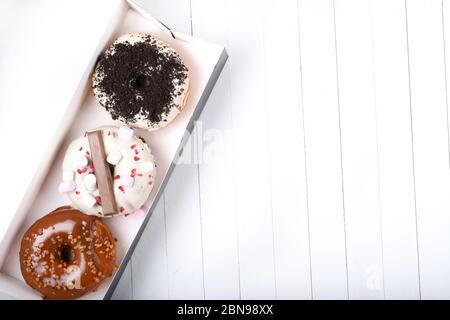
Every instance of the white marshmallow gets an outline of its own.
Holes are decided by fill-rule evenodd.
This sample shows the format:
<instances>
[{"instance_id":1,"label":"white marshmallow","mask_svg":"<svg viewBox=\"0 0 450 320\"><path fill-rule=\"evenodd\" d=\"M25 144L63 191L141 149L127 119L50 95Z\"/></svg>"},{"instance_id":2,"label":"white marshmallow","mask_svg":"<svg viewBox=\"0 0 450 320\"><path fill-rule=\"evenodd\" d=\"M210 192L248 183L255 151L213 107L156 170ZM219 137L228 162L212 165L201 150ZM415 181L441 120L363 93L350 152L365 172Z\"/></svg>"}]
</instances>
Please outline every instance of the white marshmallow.
<instances>
[{"instance_id":1,"label":"white marshmallow","mask_svg":"<svg viewBox=\"0 0 450 320\"><path fill-rule=\"evenodd\" d=\"M74 176L75 172L73 171L63 171L63 174L62 179L64 182L67 181L72 181L74 180Z\"/></svg>"},{"instance_id":2,"label":"white marshmallow","mask_svg":"<svg viewBox=\"0 0 450 320\"><path fill-rule=\"evenodd\" d=\"M76 185L75 181L71 180L69 181L65 181L61 183L60 184L58 189L60 193L68 193L73 191L76 189Z\"/></svg>"},{"instance_id":3,"label":"white marshmallow","mask_svg":"<svg viewBox=\"0 0 450 320\"><path fill-rule=\"evenodd\" d=\"M85 176L84 181L85 187L90 191L94 191L96 188L97 190L97 180L95 175L93 174L89 174Z\"/></svg>"},{"instance_id":4,"label":"white marshmallow","mask_svg":"<svg viewBox=\"0 0 450 320\"><path fill-rule=\"evenodd\" d=\"M87 166L89 162L86 156L80 154L76 159L76 166L79 167L85 167Z\"/></svg>"},{"instance_id":5,"label":"white marshmallow","mask_svg":"<svg viewBox=\"0 0 450 320\"><path fill-rule=\"evenodd\" d=\"M125 126L121 126L118 131L118 136L120 139L127 140L131 139L131 136L132 138L134 134L134 130L130 128Z\"/></svg>"},{"instance_id":6,"label":"white marshmallow","mask_svg":"<svg viewBox=\"0 0 450 320\"><path fill-rule=\"evenodd\" d=\"M122 153L116 150L110 152L107 157L107 162L112 165L117 165L120 161L122 158Z\"/></svg>"},{"instance_id":7,"label":"white marshmallow","mask_svg":"<svg viewBox=\"0 0 450 320\"><path fill-rule=\"evenodd\" d=\"M150 172L152 171L154 167L154 163L151 161L146 161L142 163L141 162L140 167L141 171L145 172L148 173L146 172Z\"/></svg>"},{"instance_id":8,"label":"white marshmallow","mask_svg":"<svg viewBox=\"0 0 450 320\"><path fill-rule=\"evenodd\" d=\"M134 178L128 175L121 175L120 181L122 186L128 187L132 187L134 184Z\"/></svg>"},{"instance_id":9,"label":"white marshmallow","mask_svg":"<svg viewBox=\"0 0 450 320\"><path fill-rule=\"evenodd\" d=\"M83 203L90 208L94 207L96 204L96 200L94 196L90 194L85 194L82 198Z\"/></svg>"}]
</instances>

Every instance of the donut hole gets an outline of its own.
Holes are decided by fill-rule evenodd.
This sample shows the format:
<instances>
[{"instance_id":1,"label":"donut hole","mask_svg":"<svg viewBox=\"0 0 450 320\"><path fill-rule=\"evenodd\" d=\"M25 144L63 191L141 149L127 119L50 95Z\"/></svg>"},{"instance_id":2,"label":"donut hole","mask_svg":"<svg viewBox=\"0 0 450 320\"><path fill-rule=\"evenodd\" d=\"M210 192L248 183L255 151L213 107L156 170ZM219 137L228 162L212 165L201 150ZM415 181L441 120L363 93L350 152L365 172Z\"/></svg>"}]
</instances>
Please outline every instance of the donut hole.
<instances>
[{"instance_id":1,"label":"donut hole","mask_svg":"<svg viewBox=\"0 0 450 320\"><path fill-rule=\"evenodd\" d=\"M73 250L71 246L66 244L65 244L61 246L59 251L61 260L69 264L74 260L75 255Z\"/></svg>"},{"instance_id":2,"label":"donut hole","mask_svg":"<svg viewBox=\"0 0 450 320\"><path fill-rule=\"evenodd\" d=\"M138 90L141 89L149 87L151 84L151 80L150 76L144 74L140 74L131 80L130 85L133 88Z\"/></svg>"}]
</instances>

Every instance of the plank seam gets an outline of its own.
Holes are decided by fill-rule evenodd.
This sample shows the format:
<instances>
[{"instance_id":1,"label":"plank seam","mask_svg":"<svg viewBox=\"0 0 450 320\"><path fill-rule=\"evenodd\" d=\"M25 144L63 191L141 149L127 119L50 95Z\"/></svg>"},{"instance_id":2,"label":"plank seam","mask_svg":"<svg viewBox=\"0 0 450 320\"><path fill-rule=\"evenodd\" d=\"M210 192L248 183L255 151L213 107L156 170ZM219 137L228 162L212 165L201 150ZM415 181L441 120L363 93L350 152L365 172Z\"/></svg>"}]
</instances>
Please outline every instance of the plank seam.
<instances>
[{"instance_id":1,"label":"plank seam","mask_svg":"<svg viewBox=\"0 0 450 320\"><path fill-rule=\"evenodd\" d=\"M264 82L265 91L264 95L265 114L267 128L266 132L267 152L268 164L269 168L268 175L270 195L269 200L270 204L272 237L272 247L273 269L273 275L275 291L275 299L277 299L278 293L277 283L276 262L274 221L273 204L272 176L271 146L270 145L270 127L269 123L267 94L268 90L266 66L266 52L265 29L265 19L266 13L264 7L263 11L261 24L262 26L262 44L263 48Z\"/></svg>"},{"instance_id":2,"label":"plank seam","mask_svg":"<svg viewBox=\"0 0 450 320\"><path fill-rule=\"evenodd\" d=\"M408 23L408 19L407 0L405 0L405 21L406 33L407 37L406 40L407 48L408 76L409 95L410 115L411 142L412 161L413 172L413 179L414 201L415 218L416 236L417 262L419 286L419 299L422 299L421 286L420 258L419 238L418 227L417 202L416 197L416 188L415 165L414 138L413 123L413 119L411 87L410 57L409 38Z\"/></svg>"},{"instance_id":3,"label":"plank seam","mask_svg":"<svg viewBox=\"0 0 450 320\"><path fill-rule=\"evenodd\" d=\"M299 69L300 77L300 96L299 103L301 104L300 109L302 117L302 121L303 143L304 163L305 185L306 206L307 212L307 220L308 238L309 260L310 282L310 291L311 299L314 300L313 285L313 278L311 248L311 240L310 223L309 204L308 187L307 160L306 142L305 135L304 109L303 98L303 79L302 72L301 49L300 24L300 16L299 11L300 7L299 4L299 0L297 0L297 13L298 35L298 41L299 59L300 71Z\"/></svg>"},{"instance_id":4,"label":"plank seam","mask_svg":"<svg viewBox=\"0 0 450 320\"><path fill-rule=\"evenodd\" d=\"M242 300L241 276L240 251L240 243L239 239L240 235L239 230L239 216L237 213L237 197L236 178L235 180L236 172L236 165L235 148L232 153L233 159L232 164L234 173L233 184L234 209L236 216L235 222L236 234L237 255L238 273L239 299ZM232 88L229 82L231 80L227 76L230 99L230 104L229 111L231 123L232 130L231 131L232 141L236 141L235 127L233 113L233 93ZM230 9L229 11L228 1L225 2L226 8L226 31L227 29L226 38L227 36L226 43L227 45L229 42L229 32L230 28L229 15ZM232 66L232 57L228 61L228 66L229 74L231 74Z\"/></svg>"},{"instance_id":5,"label":"plank seam","mask_svg":"<svg viewBox=\"0 0 450 320\"><path fill-rule=\"evenodd\" d=\"M443 9L444 4L442 0L441 2L442 26L443 40L444 66L444 70L445 92L446 111L447 119L447 136L448 146L449 168L450 166L450 139L449 120L448 97L448 90L447 71L446 50L445 32L445 28L444 7Z\"/></svg>"},{"instance_id":6,"label":"plank seam","mask_svg":"<svg viewBox=\"0 0 450 320\"><path fill-rule=\"evenodd\" d=\"M200 158L198 142L199 136L197 121L194 124L195 127L193 131L194 132L193 136L191 133L191 139L194 139L194 146L196 146L197 161L196 165L198 189L199 214L200 230L201 251L202 259L202 276L203 298L206 299L205 280L205 273L204 258L203 231L202 213L201 194L200 171ZM190 34L192 37L194 33L193 29L192 14L192 0L189 0L189 6L190 28Z\"/></svg>"},{"instance_id":7,"label":"plank seam","mask_svg":"<svg viewBox=\"0 0 450 320\"><path fill-rule=\"evenodd\" d=\"M379 140L379 134L378 113L377 109L376 86L375 65L374 44L373 23L373 19L372 0L370 0L369 5L370 17L369 15L370 23L371 48L372 68L372 81L374 97L375 128L377 158L376 156L377 166L377 173L378 207L379 217L380 231L381 253L382 272L383 294L383 298L386 299L385 277L384 262L384 251L383 228L383 223L381 197L381 182L380 173Z\"/></svg>"},{"instance_id":8,"label":"plank seam","mask_svg":"<svg viewBox=\"0 0 450 320\"><path fill-rule=\"evenodd\" d=\"M134 300L134 293L133 276L133 261L132 257L129 261L130 267L130 286L131 296L131 300Z\"/></svg>"},{"instance_id":9,"label":"plank seam","mask_svg":"<svg viewBox=\"0 0 450 320\"><path fill-rule=\"evenodd\" d=\"M346 269L347 301L350 297L349 292L349 287L348 264L348 258L347 235L347 229L345 203L344 178L343 160L342 141L341 118L340 100L339 77L338 59L337 44L336 17L335 0L333 0L333 16L335 48L335 59L336 75L337 95L337 99L339 130L339 145L340 153L341 175L341 179L342 201L343 213L344 235L345 261Z\"/></svg>"},{"instance_id":10,"label":"plank seam","mask_svg":"<svg viewBox=\"0 0 450 320\"><path fill-rule=\"evenodd\" d=\"M164 192L161 199L163 202L163 209L164 219L164 223L165 239L164 237L165 245L166 262L166 266L167 288L167 296L169 300L170 298L170 294L169 275L169 263L168 246L167 233L166 204L166 199L165 194Z\"/></svg>"},{"instance_id":11,"label":"plank seam","mask_svg":"<svg viewBox=\"0 0 450 320\"><path fill-rule=\"evenodd\" d=\"M202 262L202 272L203 292L203 296L204 300L206 298L205 281L205 274L204 259L203 238L203 229L202 216L201 195L200 173L200 167L199 165L200 159L198 143L198 127L196 123L195 126L195 133L193 137L191 138L195 138L194 143L198 144L197 145L197 169L198 191L199 210L200 230L201 228L200 235L201 246Z\"/></svg>"}]
</instances>

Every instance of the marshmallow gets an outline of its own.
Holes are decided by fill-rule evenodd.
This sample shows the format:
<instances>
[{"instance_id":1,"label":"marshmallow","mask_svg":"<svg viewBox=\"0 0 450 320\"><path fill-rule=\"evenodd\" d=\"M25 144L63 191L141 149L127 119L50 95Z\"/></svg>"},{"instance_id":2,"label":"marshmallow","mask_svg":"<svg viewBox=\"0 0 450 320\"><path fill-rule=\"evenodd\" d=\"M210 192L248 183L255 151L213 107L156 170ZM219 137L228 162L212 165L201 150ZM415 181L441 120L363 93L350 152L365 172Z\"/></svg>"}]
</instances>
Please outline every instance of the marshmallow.
<instances>
[{"instance_id":1,"label":"marshmallow","mask_svg":"<svg viewBox=\"0 0 450 320\"><path fill-rule=\"evenodd\" d=\"M90 208L94 207L95 206L97 202L95 197L93 195L89 194L85 194L82 199L82 202L87 206Z\"/></svg>"},{"instance_id":2,"label":"marshmallow","mask_svg":"<svg viewBox=\"0 0 450 320\"><path fill-rule=\"evenodd\" d=\"M96 188L97 190L97 180L95 175L93 174L89 174L85 176L84 181L85 187L90 191L94 191Z\"/></svg>"},{"instance_id":3,"label":"marshmallow","mask_svg":"<svg viewBox=\"0 0 450 320\"><path fill-rule=\"evenodd\" d=\"M112 165L117 165L120 161L122 158L122 156L121 152L115 150L110 152L107 157L107 162Z\"/></svg>"},{"instance_id":4,"label":"marshmallow","mask_svg":"<svg viewBox=\"0 0 450 320\"><path fill-rule=\"evenodd\" d=\"M142 163L141 162L140 167L141 171L146 172L150 172L152 171L154 167L154 163L151 161L146 161Z\"/></svg>"},{"instance_id":5,"label":"marshmallow","mask_svg":"<svg viewBox=\"0 0 450 320\"><path fill-rule=\"evenodd\" d=\"M137 216L137 217L144 218L146 215L148 211L148 209L144 207L140 207L142 208L137 209L133 214Z\"/></svg>"},{"instance_id":6,"label":"marshmallow","mask_svg":"<svg viewBox=\"0 0 450 320\"><path fill-rule=\"evenodd\" d=\"M81 155L78 155L75 161L76 161L76 166L79 167L85 167L87 166L89 162L86 156L79 154Z\"/></svg>"},{"instance_id":7,"label":"marshmallow","mask_svg":"<svg viewBox=\"0 0 450 320\"><path fill-rule=\"evenodd\" d=\"M64 181L61 183L60 184L58 189L60 193L68 193L73 191L76 189L76 185L75 181L71 180L69 181Z\"/></svg>"},{"instance_id":8,"label":"marshmallow","mask_svg":"<svg viewBox=\"0 0 450 320\"><path fill-rule=\"evenodd\" d=\"M125 126L121 126L118 131L118 136L119 138L124 140L128 140L132 138L134 134L134 130L130 128Z\"/></svg>"},{"instance_id":9,"label":"marshmallow","mask_svg":"<svg viewBox=\"0 0 450 320\"><path fill-rule=\"evenodd\" d=\"M125 186L126 187L132 187L134 183L134 178L128 175L122 175L120 179L121 185Z\"/></svg>"},{"instance_id":10,"label":"marshmallow","mask_svg":"<svg viewBox=\"0 0 450 320\"><path fill-rule=\"evenodd\" d=\"M72 181L74 180L74 176L75 172L73 171L63 171L63 174L62 179L64 182L67 181Z\"/></svg>"}]
</instances>

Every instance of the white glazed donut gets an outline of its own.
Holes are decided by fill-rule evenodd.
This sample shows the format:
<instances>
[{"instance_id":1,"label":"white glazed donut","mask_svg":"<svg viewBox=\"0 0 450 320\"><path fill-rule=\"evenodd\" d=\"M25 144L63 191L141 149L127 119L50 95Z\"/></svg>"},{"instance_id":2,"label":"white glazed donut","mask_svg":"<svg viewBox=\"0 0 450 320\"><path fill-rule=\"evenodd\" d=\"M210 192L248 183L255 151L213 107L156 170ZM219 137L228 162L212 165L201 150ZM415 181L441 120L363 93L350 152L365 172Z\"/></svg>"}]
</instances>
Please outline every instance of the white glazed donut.
<instances>
[{"instance_id":1,"label":"white glazed donut","mask_svg":"<svg viewBox=\"0 0 450 320\"><path fill-rule=\"evenodd\" d=\"M151 131L164 127L172 121L183 109L189 94L190 79L188 70L182 59L174 49L156 37L143 33L130 33L121 36L100 56L95 68L93 79L93 92L99 102L110 114L113 119L122 121L131 127L141 128Z\"/></svg>"},{"instance_id":2,"label":"white glazed donut","mask_svg":"<svg viewBox=\"0 0 450 320\"><path fill-rule=\"evenodd\" d=\"M114 195L118 210L117 214L130 214L140 209L148 198L153 187L156 171L154 158L148 145L135 135L133 130L127 127L119 127L108 126L99 128L92 131L102 130L104 146L107 157L107 161L110 165L113 181ZM92 215L103 216L100 194L98 189L87 134L71 142L67 150L63 162L62 182L59 187L60 193L67 193L74 206L83 212Z\"/></svg>"}]
</instances>

